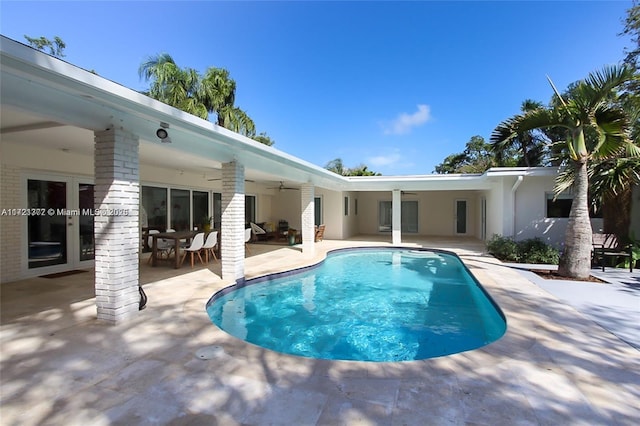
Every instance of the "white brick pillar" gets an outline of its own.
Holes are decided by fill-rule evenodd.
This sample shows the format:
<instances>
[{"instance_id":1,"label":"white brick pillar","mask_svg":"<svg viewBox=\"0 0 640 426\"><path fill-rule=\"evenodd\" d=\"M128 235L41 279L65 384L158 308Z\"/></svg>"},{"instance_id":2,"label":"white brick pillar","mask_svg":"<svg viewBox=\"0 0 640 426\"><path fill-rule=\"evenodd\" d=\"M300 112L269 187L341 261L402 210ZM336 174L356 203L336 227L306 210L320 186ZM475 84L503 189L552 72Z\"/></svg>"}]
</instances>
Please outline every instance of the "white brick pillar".
<instances>
[{"instance_id":1,"label":"white brick pillar","mask_svg":"<svg viewBox=\"0 0 640 426\"><path fill-rule=\"evenodd\" d=\"M314 185L306 183L301 186L300 194L301 196L301 206L302 246L303 254L311 256L315 255L315 232L314 228L315 224L314 215L315 215L314 200Z\"/></svg>"},{"instance_id":2,"label":"white brick pillar","mask_svg":"<svg viewBox=\"0 0 640 426\"><path fill-rule=\"evenodd\" d=\"M401 191L395 188L392 192L392 245L401 245Z\"/></svg>"},{"instance_id":3,"label":"white brick pillar","mask_svg":"<svg viewBox=\"0 0 640 426\"><path fill-rule=\"evenodd\" d=\"M221 256L222 278L225 280L240 281L244 279L245 244L244 240L245 208L244 167L236 162L222 164L222 193L221 197L222 207L221 238Z\"/></svg>"},{"instance_id":4,"label":"white brick pillar","mask_svg":"<svg viewBox=\"0 0 640 426\"><path fill-rule=\"evenodd\" d=\"M94 203L97 214L94 218L95 248L95 282L97 313L97 318L114 324L123 322L136 315L139 309L139 217L139 142L138 137L123 130L111 128L105 131L95 132L95 174Z\"/></svg>"}]
</instances>

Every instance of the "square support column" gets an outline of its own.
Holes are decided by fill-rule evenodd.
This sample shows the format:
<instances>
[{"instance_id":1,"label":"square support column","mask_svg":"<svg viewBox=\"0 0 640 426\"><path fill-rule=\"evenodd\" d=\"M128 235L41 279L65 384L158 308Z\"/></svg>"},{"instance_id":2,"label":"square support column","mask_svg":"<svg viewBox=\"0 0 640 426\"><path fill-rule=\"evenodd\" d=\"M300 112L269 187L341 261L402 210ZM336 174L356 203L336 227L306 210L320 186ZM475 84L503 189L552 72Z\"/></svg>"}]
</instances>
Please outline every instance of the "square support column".
<instances>
[{"instance_id":1,"label":"square support column","mask_svg":"<svg viewBox=\"0 0 640 426\"><path fill-rule=\"evenodd\" d=\"M315 222L314 217L315 213L314 192L314 185L307 183L302 185L300 193L301 197L301 202L302 246L303 254L310 256L315 255Z\"/></svg>"},{"instance_id":2,"label":"square support column","mask_svg":"<svg viewBox=\"0 0 640 426\"><path fill-rule=\"evenodd\" d=\"M392 193L392 245L401 245L401 191L398 189L394 189Z\"/></svg>"},{"instance_id":3,"label":"square support column","mask_svg":"<svg viewBox=\"0 0 640 426\"><path fill-rule=\"evenodd\" d=\"M95 150L94 222L95 256L95 284L97 311L97 319L114 324L123 322L138 314L140 300L139 285L139 140L137 136L120 129L111 128L94 134Z\"/></svg>"},{"instance_id":4,"label":"square support column","mask_svg":"<svg viewBox=\"0 0 640 426\"><path fill-rule=\"evenodd\" d=\"M244 237L245 227L245 206L244 167L236 162L222 164L222 193L221 197L222 207L221 238L221 258L222 276L223 280L240 281L244 280L245 241Z\"/></svg>"}]
</instances>

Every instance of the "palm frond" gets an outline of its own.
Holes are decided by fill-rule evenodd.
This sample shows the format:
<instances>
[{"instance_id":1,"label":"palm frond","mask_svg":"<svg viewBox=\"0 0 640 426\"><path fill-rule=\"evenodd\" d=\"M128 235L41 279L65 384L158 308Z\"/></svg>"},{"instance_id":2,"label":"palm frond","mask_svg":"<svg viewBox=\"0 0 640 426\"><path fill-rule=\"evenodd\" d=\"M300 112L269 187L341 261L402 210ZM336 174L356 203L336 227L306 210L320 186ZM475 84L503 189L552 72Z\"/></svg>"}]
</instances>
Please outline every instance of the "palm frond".
<instances>
[{"instance_id":1,"label":"palm frond","mask_svg":"<svg viewBox=\"0 0 640 426\"><path fill-rule=\"evenodd\" d=\"M554 190L554 196L556 197L562 193L571 189L575 180L576 176L576 169L572 161L568 166L560 170L558 174L555 179Z\"/></svg>"}]
</instances>

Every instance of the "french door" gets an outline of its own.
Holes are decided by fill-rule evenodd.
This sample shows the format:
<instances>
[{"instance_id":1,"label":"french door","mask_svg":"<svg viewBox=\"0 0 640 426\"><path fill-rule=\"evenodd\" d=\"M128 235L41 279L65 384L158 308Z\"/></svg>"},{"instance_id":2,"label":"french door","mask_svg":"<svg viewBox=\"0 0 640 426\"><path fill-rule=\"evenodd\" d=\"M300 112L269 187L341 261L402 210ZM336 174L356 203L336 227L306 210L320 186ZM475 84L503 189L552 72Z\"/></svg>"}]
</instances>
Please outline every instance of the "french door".
<instances>
[{"instance_id":1,"label":"french door","mask_svg":"<svg viewBox=\"0 0 640 426\"><path fill-rule=\"evenodd\" d=\"M91 179L64 176L32 175L26 178L27 213L25 222L27 238L23 250L24 267L31 275L39 275L92 266L94 258L94 218L92 212L94 208L94 186Z\"/></svg>"}]
</instances>

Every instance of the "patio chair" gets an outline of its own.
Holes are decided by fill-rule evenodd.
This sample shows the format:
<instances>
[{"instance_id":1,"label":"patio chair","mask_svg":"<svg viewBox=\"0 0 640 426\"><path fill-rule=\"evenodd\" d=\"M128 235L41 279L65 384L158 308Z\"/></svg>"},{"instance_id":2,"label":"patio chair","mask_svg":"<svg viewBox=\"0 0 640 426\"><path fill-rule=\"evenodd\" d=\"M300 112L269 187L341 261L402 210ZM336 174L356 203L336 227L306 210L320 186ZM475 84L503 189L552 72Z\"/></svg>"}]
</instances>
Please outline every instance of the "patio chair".
<instances>
[{"instance_id":1,"label":"patio chair","mask_svg":"<svg viewBox=\"0 0 640 426\"><path fill-rule=\"evenodd\" d=\"M248 253L251 254L251 252L249 248L248 243L250 241L252 233L252 229L250 228L246 228L245 231L245 247Z\"/></svg>"},{"instance_id":2,"label":"patio chair","mask_svg":"<svg viewBox=\"0 0 640 426\"><path fill-rule=\"evenodd\" d=\"M325 229L325 224L321 224L321 225L317 227L314 240L316 242L322 241Z\"/></svg>"},{"instance_id":3,"label":"patio chair","mask_svg":"<svg viewBox=\"0 0 640 426\"><path fill-rule=\"evenodd\" d=\"M606 258L613 258L614 260L619 257L626 258L629 263L629 271L633 273L633 268L634 264L632 252L632 244L624 245L619 242L617 236L614 234L600 233L592 233L592 264L598 264L604 273L605 269Z\"/></svg>"},{"instance_id":4,"label":"patio chair","mask_svg":"<svg viewBox=\"0 0 640 426\"><path fill-rule=\"evenodd\" d=\"M168 259L170 255L173 250L173 246L163 239L159 238L157 242L157 258L159 259L163 257L163 255ZM147 245L152 248L153 243L153 239L152 235L160 233L158 230L148 230L148 237ZM151 263L153 255L153 251L146 262Z\"/></svg>"},{"instance_id":5,"label":"patio chair","mask_svg":"<svg viewBox=\"0 0 640 426\"><path fill-rule=\"evenodd\" d=\"M203 246L202 250L205 254L205 260L208 265L209 252L215 260L218 260L215 252L215 248L217 245L217 241L218 231L214 231L209 233Z\"/></svg>"},{"instance_id":6,"label":"patio chair","mask_svg":"<svg viewBox=\"0 0 640 426\"><path fill-rule=\"evenodd\" d=\"M194 254L198 254L197 255L203 265L205 264L202 258L200 253L204 245L204 233L202 232L195 235L192 241L190 246L184 249L184 253L182 258L180 262L181 267L188 253L190 253L191 267L194 268Z\"/></svg>"},{"instance_id":7,"label":"patio chair","mask_svg":"<svg viewBox=\"0 0 640 426\"><path fill-rule=\"evenodd\" d=\"M258 240L267 240L267 232L259 226L256 224L252 222L250 222L250 227L257 241Z\"/></svg>"}]
</instances>

